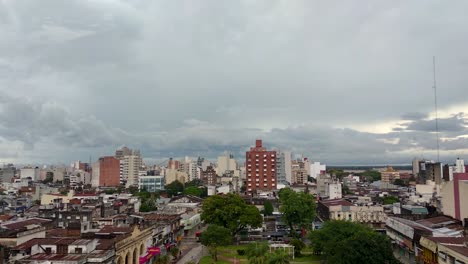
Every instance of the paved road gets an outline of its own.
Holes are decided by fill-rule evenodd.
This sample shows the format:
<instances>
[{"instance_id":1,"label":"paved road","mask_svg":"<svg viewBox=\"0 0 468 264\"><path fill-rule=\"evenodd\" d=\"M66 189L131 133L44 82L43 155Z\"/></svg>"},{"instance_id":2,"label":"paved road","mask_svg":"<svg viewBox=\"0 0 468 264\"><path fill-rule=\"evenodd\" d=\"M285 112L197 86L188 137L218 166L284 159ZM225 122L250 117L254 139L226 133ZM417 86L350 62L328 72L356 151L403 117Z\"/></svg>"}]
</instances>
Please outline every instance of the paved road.
<instances>
[{"instance_id":1,"label":"paved road","mask_svg":"<svg viewBox=\"0 0 468 264\"><path fill-rule=\"evenodd\" d=\"M193 248L180 259L177 263L178 264L185 264L191 261L195 263L198 263L203 254L203 250L202 245L199 245Z\"/></svg>"}]
</instances>

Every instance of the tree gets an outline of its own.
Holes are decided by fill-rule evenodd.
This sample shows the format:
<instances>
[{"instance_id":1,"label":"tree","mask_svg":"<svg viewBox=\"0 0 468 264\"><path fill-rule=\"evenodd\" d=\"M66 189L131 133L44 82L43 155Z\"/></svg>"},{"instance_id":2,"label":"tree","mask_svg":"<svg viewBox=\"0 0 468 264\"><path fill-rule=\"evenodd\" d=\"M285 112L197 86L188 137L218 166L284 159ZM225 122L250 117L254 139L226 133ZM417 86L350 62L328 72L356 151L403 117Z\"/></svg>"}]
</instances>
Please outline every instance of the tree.
<instances>
[{"instance_id":1,"label":"tree","mask_svg":"<svg viewBox=\"0 0 468 264\"><path fill-rule=\"evenodd\" d=\"M297 239L292 239L289 244L293 246L294 246L294 252L295 256L299 257L301 256L301 252L304 247L305 247L305 243L301 240Z\"/></svg>"},{"instance_id":2,"label":"tree","mask_svg":"<svg viewBox=\"0 0 468 264\"><path fill-rule=\"evenodd\" d=\"M267 261L267 254L269 247L268 243L264 242L256 242L248 244L246 251L246 254L249 261L249 264L265 264Z\"/></svg>"},{"instance_id":3,"label":"tree","mask_svg":"<svg viewBox=\"0 0 468 264\"><path fill-rule=\"evenodd\" d=\"M395 185L402 186L406 186L408 185L404 180L400 179L395 179L394 184Z\"/></svg>"},{"instance_id":4,"label":"tree","mask_svg":"<svg viewBox=\"0 0 468 264\"><path fill-rule=\"evenodd\" d=\"M187 195L191 195L199 197L201 197L203 193L203 190L200 188L195 186L192 186L188 187L182 192Z\"/></svg>"},{"instance_id":5,"label":"tree","mask_svg":"<svg viewBox=\"0 0 468 264\"><path fill-rule=\"evenodd\" d=\"M384 205L396 203L400 202L399 198L394 196L385 196L383 199L383 203Z\"/></svg>"},{"instance_id":6,"label":"tree","mask_svg":"<svg viewBox=\"0 0 468 264\"><path fill-rule=\"evenodd\" d=\"M155 262L153 263L158 264L168 264L169 262L169 256L167 255L163 255L165 256L158 256L155 258Z\"/></svg>"},{"instance_id":7,"label":"tree","mask_svg":"<svg viewBox=\"0 0 468 264\"><path fill-rule=\"evenodd\" d=\"M186 188L189 187L193 186L198 187L203 186L203 181L200 179L193 179L193 180L186 183L185 186Z\"/></svg>"},{"instance_id":8,"label":"tree","mask_svg":"<svg viewBox=\"0 0 468 264\"><path fill-rule=\"evenodd\" d=\"M305 228L309 228L315 216L315 211L316 205L314 197L312 195L301 192L300 193L296 192L289 188L284 188L279 191L280 211L283 217L283 220L290 228L291 235L296 235L295 228L298 227Z\"/></svg>"},{"instance_id":9,"label":"tree","mask_svg":"<svg viewBox=\"0 0 468 264\"><path fill-rule=\"evenodd\" d=\"M167 192L168 195L171 196L177 195L181 193L183 193L184 189L184 185L180 181L176 180L172 182L171 183L166 185L165 188Z\"/></svg>"},{"instance_id":10,"label":"tree","mask_svg":"<svg viewBox=\"0 0 468 264\"><path fill-rule=\"evenodd\" d=\"M128 188L128 192L132 194L132 195L136 195L139 191L138 187L136 186L131 186Z\"/></svg>"},{"instance_id":11,"label":"tree","mask_svg":"<svg viewBox=\"0 0 468 264\"><path fill-rule=\"evenodd\" d=\"M262 223L262 218L258 209L253 205L248 205L238 194L229 194L225 195L216 195L208 197L203 201L201 218L207 223L221 226L229 229L232 235L236 235L241 230L249 226L253 228L261 227Z\"/></svg>"},{"instance_id":12,"label":"tree","mask_svg":"<svg viewBox=\"0 0 468 264\"><path fill-rule=\"evenodd\" d=\"M224 227L216 225L209 225L206 231L201 234L200 240L202 244L210 248L210 252L214 261L217 261L217 248L220 246L226 246L232 244L232 239L231 235L230 230Z\"/></svg>"},{"instance_id":13,"label":"tree","mask_svg":"<svg viewBox=\"0 0 468 264\"><path fill-rule=\"evenodd\" d=\"M170 250L170 254L172 255L173 259L177 259L179 252L180 251L178 247L172 247Z\"/></svg>"},{"instance_id":14,"label":"tree","mask_svg":"<svg viewBox=\"0 0 468 264\"><path fill-rule=\"evenodd\" d=\"M283 250L280 249L268 254L267 255L267 263L270 264L289 264L290 262L290 257L289 253Z\"/></svg>"},{"instance_id":15,"label":"tree","mask_svg":"<svg viewBox=\"0 0 468 264\"><path fill-rule=\"evenodd\" d=\"M369 181L377 181L381 179L381 173L377 171L373 170L367 170L363 172L358 175L363 176Z\"/></svg>"},{"instance_id":16,"label":"tree","mask_svg":"<svg viewBox=\"0 0 468 264\"><path fill-rule=\"evenodd\" d=\"M46 177L44 181L43 179L43 183L45 184L54 182L53 181L54 173L50 171L49 171L46 173Z\"/></svg>"},{"instance_id":17,"label":"tree","mask_svg":"<svg viewBox=\"0 0 468 264\"><path fill-rule=\"evenodd\" d=\"M381 263L395 264L399 262L394 258L390 242L386 236L378 233L366 226L360 224L347 221L335 221L326 221L321 229L311 232L309 236L313 247L316 252L321 252L325 254L329 263L343 264L362 263L376 264Z\"/></svg>"},{"instance_id":18,"label":"tree","mask_svg":"<svg viewBox=\"0 0 468 264\"><path fill-rule=\"evenodd\" d=\"M346 184L343 184L342 186L342 190L344 194L353 194L349 188Z\"/></svg>"},{"instance_id":19,"label":"tree","mask_svg":"<svg viewBox=\"0 0 468 264\"><path fill-rule=\"evenodd\" d=\"M272 215L274 210L272 203L268 200L267 199L264 203L264 215L267 216Z\"/></svg>"}]
</instances>

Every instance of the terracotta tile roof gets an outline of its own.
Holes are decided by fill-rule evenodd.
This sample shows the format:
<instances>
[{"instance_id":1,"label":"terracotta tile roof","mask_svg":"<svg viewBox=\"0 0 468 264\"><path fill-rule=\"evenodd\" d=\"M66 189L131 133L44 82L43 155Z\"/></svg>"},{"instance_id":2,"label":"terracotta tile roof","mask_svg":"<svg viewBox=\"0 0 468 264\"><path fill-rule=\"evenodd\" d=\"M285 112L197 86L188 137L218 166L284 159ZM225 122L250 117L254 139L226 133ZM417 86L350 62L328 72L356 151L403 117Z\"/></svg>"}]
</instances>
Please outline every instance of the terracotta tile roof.
<instances>
[{"instance_id":1,"label":"terracotta tile roof","mask_svg":"<svg viewBox=\"0 0 468 264\"><path fill-rule=\"evenodd\" d=\"M340 205L345 206L352 206L354 205L350 202L342 199L335 199L331 200L322 200L318 202L321 203L327 207Z\"/></svg>"},{"instance_id":2,"label":"terracotta tile roof","mask_svg":"<svg viewBox=\"0 0 468 264\"><path fill-rule=\"evenodd\" d=\"M84 245L88 244L92 241L88 239L66 238L35 238L28 241L13 248L13 250L27 250L29 249L35 245Z\"/></svg>"},{"instance_id":3,"label":"terracotta tile roof","mask_svg":"<svg viewBox=\"0 0 468 264\"><path fill-rule=\"evenodd\" d=\"M5 215L0 215L0 221L7 221L13 218L15 216Z\"/></svg>"},{"instance_id":4,"label":"terracotta tile roof","mask_svg":"<svg viewBox=\"0 0 468 264\"><path fill-rule=\"evenodd\" d=\"M449 245L445 245L446 247L463 255L467 257L468 257L468 247L464 246L457 246Z\"/></svg>"},{"instance_id":5,"label":"terracotta tile roof","mask_svg":"<svg viewBox=\"0 0 468 264\"><path fill-rule=\"evenodd\" d=\"M95 234L126 234L131 233L133 232L133 228L129 227L118 227L108 225L106 226L105 226L100 230Z\"/></svg>"},{"instance_id":6,"label":"terracotta tile roof","mask_svg":"<svg viewBox=\"0 0 468 264\"><path fill-rule=\"evenodd\" d=\"M77 261L88 258L86 254L53 254L39 253L41 254L36 254L28 258L25 259L28 260L34 260L41 261L45 260L52 261Z\"/></svg>"},{"instance_id":7,"label":"terracotta tile roof","mask_svg":"<svg viewBox=\"0 0 468 264\"><path fill-rule=\"evenodd\" d=\"M98 243L96 247L96 250L107 250L113 248L115 243L123 239L119 235L119 237L111 239L100 239L99 238Z\"/></svg>"},{"instance_id":8,"label":"terracotta tile roof","mask_svg":"<svg viewBox=\"0 0 468 264\"><path fill-rule=\"evenodd\" d=\"M31 218L33 219L29 219L15 222L11 223L3 224L2 227L7 229L14 230L20 230L26 228L26 226L31 225L35 225L33 224L39 225L50 222L52 221L48 219L38 218Z\"/></svg>"},{"instance_id":9,"label":"terracotta tile roof","mask_svg":"<svg viewBox=\"0 0 468 264\"><path fill-rule=\"evenodd\" d=\"M465 238L463 237L434 237L430 236L432 237L425 237L433 242L445 244L450 244L463 245L465 241Z\"/></svg>"},{"instance_id":10,"label":"terracotta tile roof","mask_svg":"<svg viewBox=\"0 0 468 264\"><path fill-rule=\"evenodd\" d=\"M154 214L148 214L143 216L145 221L152 221L169 220L174 220L180 217L179 215L169 214L156 214L152 213Z\"/></svg>"},{"instance_id":11,"label":"terracotta tile roof","mask_svg":"<svg viewBox=\"0 0 468 264\"><path fill-rule=\"evenodd\" d=\"M421 224L426 226L431 227L435 225L446 224L453 224L457 222L457 220L447 216L438 216L436 217L428 218L416 221L417 222Z\"/></svg>"}]
</instances>

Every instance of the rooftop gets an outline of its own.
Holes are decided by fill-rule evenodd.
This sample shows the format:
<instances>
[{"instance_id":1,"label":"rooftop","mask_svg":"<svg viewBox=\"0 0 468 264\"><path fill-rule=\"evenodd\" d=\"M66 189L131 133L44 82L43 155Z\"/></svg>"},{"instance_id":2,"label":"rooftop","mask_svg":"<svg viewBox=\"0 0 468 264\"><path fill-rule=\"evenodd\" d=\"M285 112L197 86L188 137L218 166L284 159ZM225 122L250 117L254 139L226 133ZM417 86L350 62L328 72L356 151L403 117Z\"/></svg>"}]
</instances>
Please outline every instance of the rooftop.
<instances>
[{"instance_id":1,"label":"rooftop","mask_svg":"<svg viewBox=\"0 0 468 264\"><path fill-rule=\"evenodd\" d=\"M444 245L448 248L463 255L464 256L468 257L468 247L464 246L465 245L461 246L449 245Z\"/></svg>"},{"instance_id":2,"label":"rooftop","mask_svg":"<svg viewBox=\"0 0 468 264\"><path fill-rule=\"evenodd\" d=\"M38 218L32 218L30 219L24 220L20 220L15 222L7 223L2 224L2 227L6 229L19 231L20 230L25 229L28 227L26 226L35 225L39 225L50 222L52 221L48 219Z\"/></svg>"},{"instance_id":3,"label":"rooftop","mask_svg":"<svg viewBox=\"0 0 468 264\"><path fill-rule=\"evenodd\" d=\"M318 201L327 207L340 205L345 206L352 206L354 205L350 202L342 199L334 199L330 200L326 200Z\"/></svg>"}]
</instances>

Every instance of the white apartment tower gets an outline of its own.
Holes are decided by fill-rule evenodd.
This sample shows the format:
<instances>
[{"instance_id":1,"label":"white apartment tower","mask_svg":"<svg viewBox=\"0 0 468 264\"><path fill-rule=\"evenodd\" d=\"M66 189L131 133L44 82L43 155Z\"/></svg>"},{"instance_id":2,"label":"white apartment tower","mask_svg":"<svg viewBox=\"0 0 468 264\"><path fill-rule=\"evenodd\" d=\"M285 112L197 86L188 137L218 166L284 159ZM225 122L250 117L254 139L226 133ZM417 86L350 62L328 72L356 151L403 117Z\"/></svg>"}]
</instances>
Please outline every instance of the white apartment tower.
<instances>
[{"instance_id":1,"label":"white apartment tower","mask_svg":"<svg viewBox=\"0 0 468 264\"><path fill-rule=\"evenodd\" d=\"M132 150L124 147L116 151L116 156L120 161L120 173L121 183L125 182L126 187L134 186L138 186L139 182L139 176L141 167L143 167L143 160L139 150Z\"/></svg>"}]
</instances>

